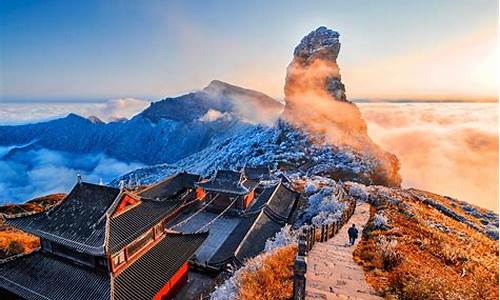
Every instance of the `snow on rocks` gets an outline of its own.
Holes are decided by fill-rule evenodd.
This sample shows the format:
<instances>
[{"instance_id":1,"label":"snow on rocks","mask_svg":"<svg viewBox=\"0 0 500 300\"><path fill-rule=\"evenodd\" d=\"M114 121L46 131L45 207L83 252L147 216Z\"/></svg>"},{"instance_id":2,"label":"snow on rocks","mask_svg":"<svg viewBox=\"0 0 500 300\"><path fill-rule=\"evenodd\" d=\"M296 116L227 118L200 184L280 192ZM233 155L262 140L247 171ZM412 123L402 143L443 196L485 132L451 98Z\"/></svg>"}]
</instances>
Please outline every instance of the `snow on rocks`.
<instances>
[{"instance_id":1,"label":"snow on rocks","mask_svg":"<svg viewBox=\"0 0 500 300\"><path fill-rule=\"evenodd\" d=\"M366 202L369 202L370 190L368 186L355 182L346 182L345 185L348 189L348 194L353 197L357 199Z\"/></svg>"},{"instance_id":2,"label":"snow on rocks","mask_svg":"<svg viewBox=\"0 0 500 300\"><path fill-rule=\"evenodd\" d=\"M254 126L242 131L239 135L219 140L201 151L187 157L174 164L165 164L136 170L112 181L112 185L118 185L119 181L140 178L142 184L150 184L161 180L165 177L183 171L208 176L218 169L240 169L245 166L267 165L275 169L279 167L286 170L291 170L301 176L323 175L343 180L352 180L370 184L377 183L378 178L376 172L379 163L376 158L362 154L346 148L341 148L322 143L315 143L307 133L294 127L283 121L279 121L274 127Z\"/></svg>"},{"instance_id":3,"label":"snow on rocks","mask_svg":"<svg viewBox=\"0 0 500 300\"><path fill-rule=\"evenodd\" d=\"M292 229L290 225L285 225L281 230L280 232L276 233L274 237L270 238L266 241L264 252L272 251L278 248L287 246L292 244L296 244L297 242L297 238L294 231Z\"/></svg>"},{"instance_id":4,"label":"snow on rocks","mask_svg":"<svg viewBox=\"0 0 500 300\"><path fill-rule=\"evenodd\" d=\"M296 227L303 225L307 223L311 223L315 225L330 224L340 220L343 212L348 206L343 200L345 193L341 185L329 178L316 176L310 178L306 178L305 193L307 200L306 206L302 214L296 223Z\"/></svg>"}]
</instances>

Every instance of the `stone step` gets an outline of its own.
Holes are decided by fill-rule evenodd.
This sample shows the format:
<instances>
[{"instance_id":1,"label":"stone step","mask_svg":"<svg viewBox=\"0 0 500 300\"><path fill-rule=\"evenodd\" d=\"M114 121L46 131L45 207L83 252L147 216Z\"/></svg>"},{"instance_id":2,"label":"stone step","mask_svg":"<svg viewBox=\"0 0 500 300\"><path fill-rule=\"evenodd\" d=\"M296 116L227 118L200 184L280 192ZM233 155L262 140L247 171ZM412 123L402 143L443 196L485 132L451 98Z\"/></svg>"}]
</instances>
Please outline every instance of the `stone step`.
<instances>
[{"instance_id":1,"label":"stone step","mask_svg":"<svg viewBox=\"0 0 500 300\"><path fill-rule=\"evenodd\" d=\"M306 299L365 299L369 300L382 298L377 295L371 286L366 283L364 271L361 266L357 265L352 258L352 252L356 246L349 245L347 239L347 230L351 224L366 224L369 219L369 204L365 203L358 203L355 212L347 224L348 226L343 226L338 234L325 243L316 243L308 255L308 270L306 274ZM363 228L357 228L361 232Z\"/></svg>"}]
</instances>

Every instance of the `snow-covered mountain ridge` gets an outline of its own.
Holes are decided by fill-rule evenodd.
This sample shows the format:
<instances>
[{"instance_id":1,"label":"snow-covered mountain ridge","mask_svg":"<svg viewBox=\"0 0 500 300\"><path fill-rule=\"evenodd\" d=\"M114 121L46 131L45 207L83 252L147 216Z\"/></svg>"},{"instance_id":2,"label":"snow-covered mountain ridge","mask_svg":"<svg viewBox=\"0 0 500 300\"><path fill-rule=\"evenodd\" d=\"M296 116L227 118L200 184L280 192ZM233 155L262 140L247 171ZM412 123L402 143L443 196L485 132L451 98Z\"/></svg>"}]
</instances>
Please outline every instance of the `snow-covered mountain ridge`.
<instances>
[{"instance_id":1,"label":"snow-covered mountain ridge","mask_svg":"<svg viewBox=\"0 0 500 300\"><path fill-rule=\"evenodd\" d=\"M399 175L387 173L378 157L367 155L346 147L338 147L324 143L320 137L312 135L296 128L284 121L280 120L273 127L259 126L246 129L239 134L214 144L173 164L165 164L143 168L134 171L114 180L112 184L117 185L122 180L135 182L139 180L141 184L148 184L156 182L167 176L183 171L209 176L214 171L220 169L240 169L245 166L252 166L267 165L277 169L278 168L292 176L299 176L326 175L337 180L348 180L361 182L367 184L376 184L392 186L399 186Z\"/></svg>"}]
</instances>

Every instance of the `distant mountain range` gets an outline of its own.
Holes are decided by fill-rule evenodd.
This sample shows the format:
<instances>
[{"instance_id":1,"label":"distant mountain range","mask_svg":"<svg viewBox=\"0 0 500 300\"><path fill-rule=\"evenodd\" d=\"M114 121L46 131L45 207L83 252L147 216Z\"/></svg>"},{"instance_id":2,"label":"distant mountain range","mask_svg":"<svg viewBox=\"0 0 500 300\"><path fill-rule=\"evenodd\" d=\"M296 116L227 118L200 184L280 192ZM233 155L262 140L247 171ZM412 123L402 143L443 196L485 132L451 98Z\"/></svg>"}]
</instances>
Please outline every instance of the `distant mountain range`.
<instances>
[{"instance_id":1,"label":"distant mountain range","mask_svg":"<svg viewBox=\"0 0 500 300\"><path fill-rule=\"evenodd\" d=\"M128 162L135 161L147 164L173 163L212 144L216 140L228 138L257 123L270 123L278 117L283 108L283 104L262 93L238 87L215 80L202 90L173 98L167 98L153 103L145 110L131 119L105 123L96 117L85 118L73 113L63 118L41 123L13 126L0 126L0 145L29 145L24 147L16 148L11 151L20 151L36 148L44 148L72 153L104 153L119 160Z\"/></svg>"}]
</instances>

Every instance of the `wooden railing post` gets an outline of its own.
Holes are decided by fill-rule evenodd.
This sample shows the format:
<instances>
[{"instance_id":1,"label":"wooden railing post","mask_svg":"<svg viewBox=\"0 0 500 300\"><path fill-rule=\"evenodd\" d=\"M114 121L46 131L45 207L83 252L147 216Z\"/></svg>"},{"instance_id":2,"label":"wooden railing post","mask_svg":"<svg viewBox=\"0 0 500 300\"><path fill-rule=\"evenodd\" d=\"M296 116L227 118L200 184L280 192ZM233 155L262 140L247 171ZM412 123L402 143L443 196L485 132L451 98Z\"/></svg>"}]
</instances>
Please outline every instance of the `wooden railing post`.
<instances>
[{"instance_id":1,"label":"wooden railing post","mask_svg":"<svg viewBox=\"0 0 500 300\"><path fill-rule=\"evenodd\" d=\"M321 227L320 238L320 242L325 242L326 238L325 240L325 226L326 228L325 224L322 224Z\"/></svg>"},{"instance_id":2,"label":"wooden railing post","mask_svg":"<svg viewBox=\"0 0 500 300\"><path fill-rule=\"evenodd\" d=\"M317 233L318 231L316 226L313 226L313 245L316 243L317 239Z\"/></svg>"},{"instance_id":3,"label":"wooden railing post","mask_svg":"<svg viewBox=\"0 0 500 300\"><path fill-rule=\"evenodd\" d=\"M304 235L300 235L299 237L298 246L298 255L301 256L305 256L307 253L308 252L307 247L306 237Z\"/></svg>"},{"instance_id":4,"label":"wooden railing post","mask_svg":"<svg viewBox=\"0 0 500 300\"><path fill-rule=\"evenodd\" d=\"M307 246L306 243L306 237L303 235L299 236L298 253L294 263L293 288L293 300L305 300L306 280L305 275L307 271L307 260L305 256L306 254L305 250Z\"/></svg>"},{"instance_id":5,"label":"wooden railing post","mask_svg":"<svg viewBox=\"0 0 500 300\"><path fill-rule=\"evenodd\" d=\"M314 244L315 240L315 233L314 226L313 226L308 229L308 249L311 250Z\"/></svg>"}]
</instances>

